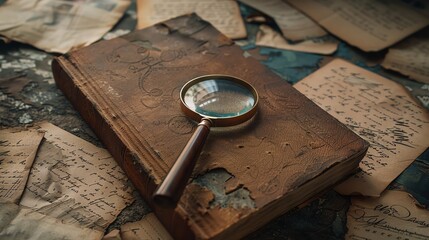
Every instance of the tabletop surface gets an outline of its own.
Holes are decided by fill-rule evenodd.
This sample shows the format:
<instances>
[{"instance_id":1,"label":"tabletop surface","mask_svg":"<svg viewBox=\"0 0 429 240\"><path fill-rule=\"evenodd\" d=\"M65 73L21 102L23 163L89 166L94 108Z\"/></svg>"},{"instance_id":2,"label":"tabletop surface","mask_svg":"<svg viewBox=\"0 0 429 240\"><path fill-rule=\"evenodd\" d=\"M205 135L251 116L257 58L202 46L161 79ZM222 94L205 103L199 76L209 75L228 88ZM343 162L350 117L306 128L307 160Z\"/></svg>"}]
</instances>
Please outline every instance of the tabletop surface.
<instances>
[{"instance_id":1,"label":"tabletop surface","mask_svg":"<svg viewBox=\"0 0 429 240\"><path fill-rule=\"evenodd\" d=\"M80 137L97 145L102 146L98 139L56 86L52 76L50 63L55 54L50 54L27 45L14 42L7 44L0 41L0 128L30 125L42 121L48 121ZM387 51L366 53L341 42L337 51L332 56L325 56L256 46L254 42L259 25L246 23L248 38L240 41L242 48L292 85L318 69L331 59L336 57L345 59L359 66L404 85L414 97L421 99L429 99L429 89L428 85L411 80L401 75L381 68L380 63ZM350 204L350 198L342 196L332 190L303 206L296 208L284 215L272 221L261 229L246 237L248 239L343 239L346 232L347 211ZM427 170L429 163L429 150L422 154L391 184L388 189L398 189L406 191L411 194L424 206L429 206L429 193L426 188L429 184L429 174ZM138 221L151 210L137 192L133 192L136 201L125 209L109 227L106 232L119 227L126 222ZM120 21L104 38L109 38L132 31L136 25L136 8L134 3L126 12L124 16ZM251 8L240 5L243 17L253 13ZM419 103L429 109L429 101ZM414 182L418 178L418 185Z\"/></svg>"}]
</instances>

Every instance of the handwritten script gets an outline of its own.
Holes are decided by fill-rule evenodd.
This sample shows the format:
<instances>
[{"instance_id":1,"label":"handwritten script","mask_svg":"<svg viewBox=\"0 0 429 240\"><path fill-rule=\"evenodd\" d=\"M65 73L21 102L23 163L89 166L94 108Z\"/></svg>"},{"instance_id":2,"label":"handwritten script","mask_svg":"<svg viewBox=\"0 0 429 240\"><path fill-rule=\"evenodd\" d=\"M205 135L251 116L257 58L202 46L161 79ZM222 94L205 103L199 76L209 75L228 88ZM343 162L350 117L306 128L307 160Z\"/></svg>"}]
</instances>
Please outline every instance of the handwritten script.
<instances>
[{"instance_id":1,"label":"handwritten script","mask_svg":"<svg viewBox=\"0 0 429 240\"><path fill-rule=\"evenodd\" d=\"M395 43L409 35L423 28L429 24L428 9L428 4L424 1L410 1L392 0L388 1L378 0L308 0L306 1L292 0L287 1L309 16L327 30L337 36L349 43L360 48L365 51L377 51L387 47Z\"/></svg>"},{"instance_id":2,"label":"handwritten script","mask_svg":"<svg viewBox=\"0 0 429 240\"><path fill-rule=\"evenodd\" d=\"M349 231L346 238L357 239L355 238L364 239L427 239L429 236L429 231L428 211L417 207L413 201L406 192L392 191L387 191L379 198L359 198L357 197L352 199L352 204L348 212L348 220L347 222Z\"/></svg>"},{"instance_id":3,"label":"handwritten script","mask_svg":"<svg viewBox=\"0 0 429 240\"><path fill-rule=\"evenodd\" d=\"M205 20L209 22L227 36L231 38L242 38L246 37L246 31L243 20L241 17L239 7L236 1L230 0L219 1L201 0L166 0L162 1L146 0L137 0L138 14L138 27L139 29L185 14L195 12Z\"/></svg>"},{"instance_id":4,"label":"handwritten script","mask_svg":"<svg viewBox=\"0 0 429 240\"><path fill-rule=\"evenodd\" d=\"M134 240L141 239L156 240L158 239L169 240L173 239L166 230L156 217L154 213L150 213L145 215L143 219L139 221L125 224L121 226L121 235L122 239L127 240Z\"/></svg>"},{"instance_id":5,"label":"handwritten script","mask_svg":"<svg viewBox=\"0 0 429 240\"><path fill-rule=\"evenodd\" d=\"M287 2L280 0L267 0L263 1L253 0L239 0L242 2L274 18L280 29L283 35L288 39L295 41L302 40L315 37L319 37L323 36L327 34L319 25L314 22L308 17L288 4Z\"/></svg>"},{"instance_id":6,"label":"handwritten script","mask_svg":"<svg viewBox=\"0 0 429 240\"><path fill-rule=\"evenodd\" d=\"M34 130L30 130L6 129L0 131L0 202L5 202L18 203L25 187L31 167L35 158L37 150L44 134Z\"/></svg>"},{"instance_id":7,"label":"handwritten script","mask_svg":"<svg viewBox=\"0 0 429 240\"><path fill-rule=\"evenodd\" d=\"M305 79L297 83L294 87L371 144L365 157L361 162L360 167L363 171L350 178L336 188L339 193L348 195L361 194L367 196L379 196L389 183L401 173L414 159L429 146L429 114L411 98L403 87L396 83L340 59L336 59Z\"/></svg>"},{"instance_id":8,"label":"handwritten script","mask_svg":"<svg viewBox=\"0 0 429 240\"><path fill-rule=\"evenodd\" d=\"M426 28L424 31L420 32L421 35L414 36L389 49L389 51L382 63L382 66L387 69L389 69L400 72L405 75L413 79L424 83L429 84L429 29Z\"/></svg>"},{"instance_id":9,"label":"handwritten script","mask_svg":"<svg viewBox=\"0 0 429 240\"><path fill-rule=\"evenodd\" d=\"M128 0L120 0L98 2L86 1L64 1L46 0L41 2L37 0L18 0L5 2L0 9L0 34L10 39L21 42L30 44L40 49L50 52L64 53L90 44L98 40L112 28L121 17L131 2ZM20 16L19 22L11 19L18 15Z\"/></svg>"},{"instance_id":10,"label":"handwritten script","mask_svg":"<svg viewBox=\"0 0 429 240\"><path fill-rule=\"evenodd\" d=\"M32 168L27 185L20 204L31 208L42 214L59 219L66 223L78 224L84 227L103 231L116 217L125 206L133 201L130 188L125 175L109 153L105 149L99 148L49 123L42 123L39 128L45 132L45 142L41 145Z\"/></svg>"}]
</instances>

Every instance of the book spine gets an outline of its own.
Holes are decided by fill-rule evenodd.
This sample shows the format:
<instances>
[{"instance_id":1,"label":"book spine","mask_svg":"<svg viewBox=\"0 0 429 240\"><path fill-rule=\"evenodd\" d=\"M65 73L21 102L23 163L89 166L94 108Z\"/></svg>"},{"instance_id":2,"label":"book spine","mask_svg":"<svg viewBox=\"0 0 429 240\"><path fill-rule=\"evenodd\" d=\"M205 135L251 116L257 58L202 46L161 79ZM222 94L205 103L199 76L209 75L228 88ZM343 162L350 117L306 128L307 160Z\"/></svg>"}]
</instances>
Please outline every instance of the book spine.
<instances>
[{"instance_id":1,"label":"book spine","mask_svg":"<svg viewBox=\"0 0 429 240\"><path fill-rule=\"evenodd\" d=\"M143 198L149 205L166 228L175 238L182 239L194 239L195 235L190 229L186 221L173 209L162 209L153 204L151 197L157 186L154 181L149 175L139 164L140 160L136 158L120 139L106 120L96 109L96 104L92 102L82 89L86 86L75 81L84 78L75 65L69 61L66 55L55 58L52 62L52 71L57 86L71 103L74 108L79 112L82 117L109 151L141 194Z\"/></svg>"}]
</instances>

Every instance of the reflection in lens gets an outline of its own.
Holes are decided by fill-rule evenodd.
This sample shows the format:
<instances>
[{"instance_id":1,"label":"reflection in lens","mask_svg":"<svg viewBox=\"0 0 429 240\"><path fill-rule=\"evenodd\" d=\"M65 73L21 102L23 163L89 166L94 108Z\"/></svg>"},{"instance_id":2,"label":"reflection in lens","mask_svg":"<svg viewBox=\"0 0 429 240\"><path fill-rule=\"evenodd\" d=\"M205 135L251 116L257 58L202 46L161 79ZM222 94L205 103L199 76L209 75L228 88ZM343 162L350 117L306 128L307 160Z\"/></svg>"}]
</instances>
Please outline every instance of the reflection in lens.
<instances>
[{"instance_id":1,"label":"reflection in lens","mask_svg":"<svg viewBox=\"0 0 429 240\"><path fill-rule=\"evenodd\" d=\"M255 103L255 97L251 90L238 83L230 80L220 79L211 79L198 82L187 89L184 97L184 101L188 108L202 115L210 117L227 118L241 115L251 110Z\"/></svg>"}]
</instances>

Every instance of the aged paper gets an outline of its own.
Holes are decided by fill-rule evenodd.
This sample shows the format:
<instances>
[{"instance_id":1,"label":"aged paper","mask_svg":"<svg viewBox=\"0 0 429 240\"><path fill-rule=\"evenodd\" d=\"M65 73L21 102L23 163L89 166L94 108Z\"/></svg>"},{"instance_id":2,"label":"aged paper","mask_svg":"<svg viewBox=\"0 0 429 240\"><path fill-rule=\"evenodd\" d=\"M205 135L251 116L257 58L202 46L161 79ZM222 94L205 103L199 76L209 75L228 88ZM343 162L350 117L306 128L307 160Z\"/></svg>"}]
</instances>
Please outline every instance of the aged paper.
<instances>
[{"instance_id":1,"label":"aged paper","mask_svg":"<svg viewBox=\"0 0 429 240\"><path fill-rule=\"evenodd\" d=\"M0 8L0 34L10 39L32 45L40 49L50 52L66 53L71 50L86 46L98 40L116 24L130 4L131 0L114 0L96 1L86 0L82 1L32 0L16 0L12 1L7 1Z\"/></svg>"},{"instance_id":2,"label":"aged paper","mask_svg":"<svg viewBox=\"0 0 429 240\"><path fill-rule=\"evenodd\" d=\"M300 12L284 1L280 0L266 0L262 1L258 0L239 0L242 2L260 11L273 18L279 27L282 32L283 36L288 39L295 41L302 40L315 37L319 37L323 36L327 34L325 30L324 30L312 20L308 17Z\"/></svg>"},{"instance_id":3,"label":"aged paper","mask_svg":"<svg viewBox=\"0 0 429 240\"><path fill-rule=\"evenodd\" d=\"M399 44L389 49L389 50L385 58L381 64L384 68L392 70L397 71L415 80L425 83L429 84L429 34L425 35L427 36L413 37L405 40Z\"/></svg>"},{"instance_id":4,"label":"aged paper","mask_svg":"<svg viewBox=\"0 0 429 240\"><path fill-rule=\"evenodd\" d=\"M394 191L385 191L380 198L368 198L356 197L352 198L352 203L347 214L347 225L348 231L345 237L347 239L409 239L418 240L429 239L429 211L417 207L413 199L406 192Z\"/></svg>"},{"instance_id":5,"label":"aged paper","mask_svg":"<svg viewBox=\"0 0 429 240\"><path fill-rule=\"evenodd\" d=\"M119 229L114 229L104 236L103 236L102 240L121 240L120 231Z\"/></svg>"},{"instance_id":6,"label":"aged paper","mask_svg":"<svg viewBox=\"0 0 429 240\"><path fill-rule=\"evenodd\" d=\"M407 1L395 0L287 0L291 4L308 15L330 32L354 46L356 46L365 51L377 51L385 48L393 44L428 25L429 23L429 3L421 0L418 5L411 1L407 5Z\"/></svg>"},{"instance_id":7,"label":"aged paper","mask_svg":"<svg viewBox=\"0 0 429 240\"><path fill-rule=\"evenodd\" d=\"M138 16L138 28L141 29L159 22L185 14L195 12L202 18L210 23L221 32L230 38L236 39L243 38L247 35L244 22L241 16L238 4L235 0L165 0L161 1L153 0L137 0Z\"/></svg>"},{"instance_id":8,"label":"aged paper","mask_svg":"<svg viewBox=\"0 0 429 240\"><path fill-rule=\"evenodd\" d=\"M11 42L12 41L8 38L1 36L0 37L0 41L2 41L7 44Z\"/></svg>"},{"instance_id":9,"label":"aged paper","mask_svg":"<svg viewBox=\"0 0 429 240\"><path fill-rule=\"evenodd\" d=\"M0 202L5 202L18 203L25 188L30 170L36 155L39 146L44 134L41 132L34 130L21 130L14 128L8 129L0 130Z\"/></svg>"},{"instance_id":10,"label":"aged paper","mask_svg":"<svg viewBox=\"0 0 429 240\"><path fill-rule=\"evenodd\" d=\"M388 185L393 180L429 146L429 113L416 102L401 85L340 59L336 59L306 78L294 85L296 89L301 92L364 139L369 142L370 146L366 155L360 164L361 172L353 176L335 188L340 194L351 195L378 196Z\"/></svg>"},{"instance_id":11,"label":"aged paper","mask_svg":"<svg viewBox=\"0 0 429 240\"><path fill-rule=\"evenodd\" d=\"M338 45L338 41L333 38L329 38L324 39L320 38L315 38L302 41L297 43L291 44L280 34L267 25L261 25L258 32L256 36L255 44L259 46L271 47L276 48L302 52L322 54L326 55L334 53L337 49Z\"/></svg>"},{"instance_id":12,"label":"aged paper","mask_svg":"<svg viewBox=\"0 0 429 240\"><path fill-rule=\"evenodd\" d=\"M157 239L168 240L173 239L158 220L154 213L150 213L145 215L143 219L137 222L130 223L124 224L121 228L121 240L137 240L141 239L152 240L159 240Z\"/></svg>"},{"instance_id":13,"label":"aged paper","mask_svg":"<svg viewBox=\"0 0 429 240\"><path fill-rule=\"evenodd\" d=\"M49 123L41 123L39 129L45 131L45 140L40 148L30 173L29 179L20 204L31 208L42 214L57 218L66 223L71 223L98 230L103 230L111 223L125 206L133 201L131 190L127 182L127 178L110 154L105 149L99 148Z\"/></svg>"},{"instance_id":14,"label":"aged paper","mask_svg":"<svg viewBox=\"0 0 429 240\"><path fill-rule=\"evenodd\" d=\"M19 206L11 203L0 203L0 239L21 239L46 240L69 239L86 239L97 240L102 238L103 232L81 227L79 226L69 224L65 224L59 220L39 213L24 207Z\"/></svg>"}]
</instances>

